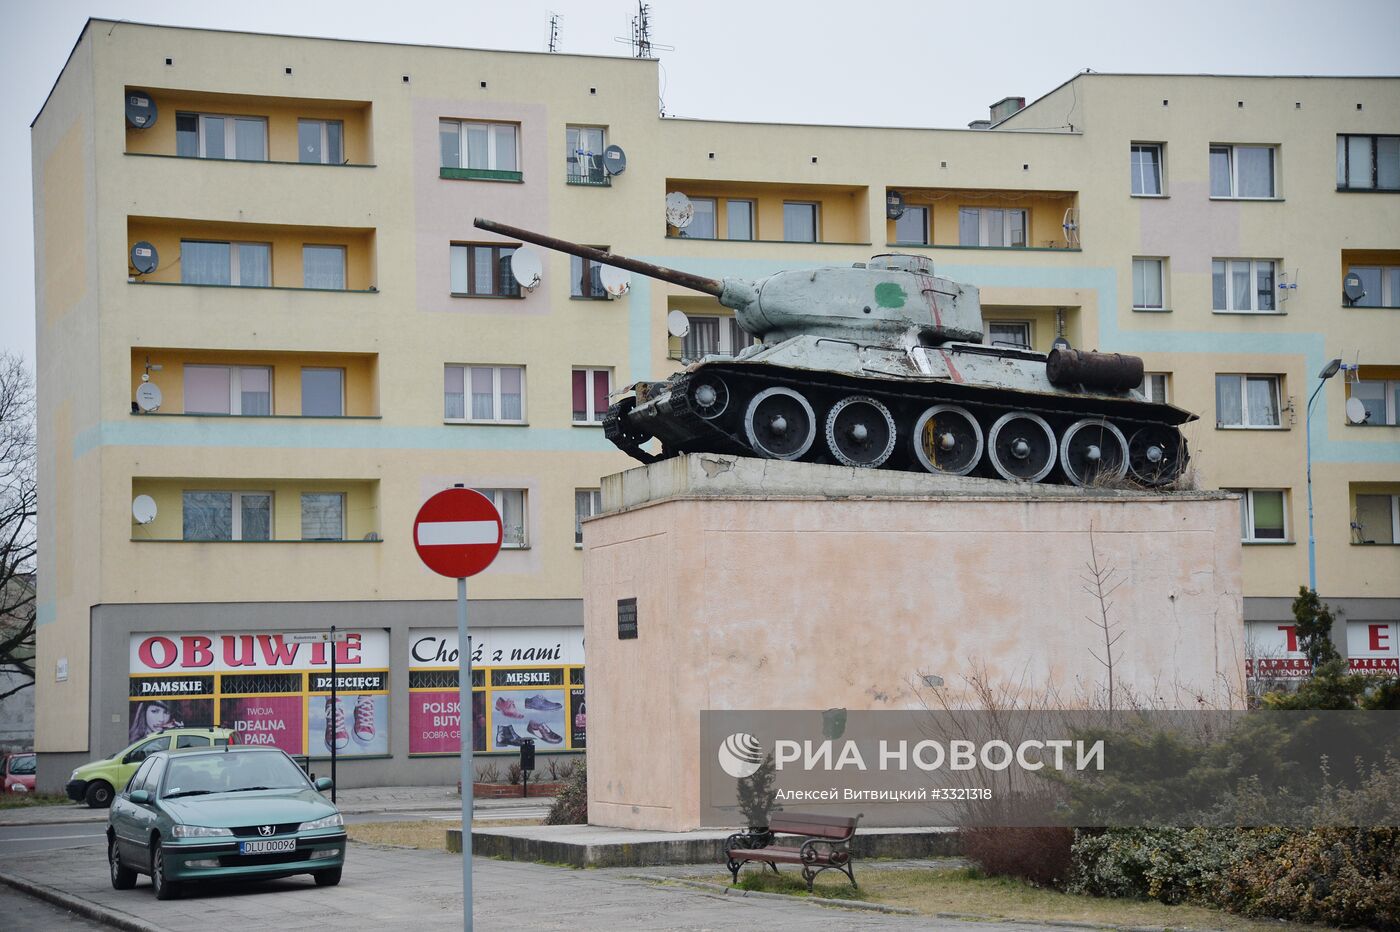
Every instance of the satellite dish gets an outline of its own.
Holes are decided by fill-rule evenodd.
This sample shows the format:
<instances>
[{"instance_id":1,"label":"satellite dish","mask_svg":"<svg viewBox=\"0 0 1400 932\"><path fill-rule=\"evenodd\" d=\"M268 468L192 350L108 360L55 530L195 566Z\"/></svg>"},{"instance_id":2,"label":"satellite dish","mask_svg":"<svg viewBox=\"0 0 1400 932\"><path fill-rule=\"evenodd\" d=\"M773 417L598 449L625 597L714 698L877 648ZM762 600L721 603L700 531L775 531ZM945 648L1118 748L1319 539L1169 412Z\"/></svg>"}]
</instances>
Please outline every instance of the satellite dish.
<instances>
[{"instance_id":1,"label":"satellite dish","mask_svg":"<svg viewBox=\"0 0 1400 932\"><path fill-rule=\"evenodd\" d=\"M520 285L528 290L532 290L539 285L542 279L542 261L540 256L531 246L520 246L510 255L510 266L513 277Z\"/></svg>"},{"instance_id":2,"label":"satellite dish","mask_svg":"<svg viewBox=\"0 0 1400 932\"><path fill-rule=\"evenodd\" d=\"M688 317L682 310L671 310L667 317L667 329L669 334L675 337L682 338L689 334L690 327Z\"/></svg>"},{"instance_id":3,"label":"satellite dish","mask_svg":"<svg viewBox=\"0 0 1400 932\"><path fill-rule=\"evenodd\" d=\"M132 89L128 91L125 98L125 114L127 122L136 129L147 129L157 121L157 108L151 96L145 91Z\"/></svg>"},{"instance_id":4,"label":"satellite dish","mask_svg":"<svg viewBox=\"0 0 1400 932\"><path fill-rule=\"evenodd\" d=\"M146 525L152 522L157 515L157 504L151 496L143 494L137 496L132 502L132 514L136 524Z\"/></svg>"},{"instance_id":5,"label":"satellite dish","mask_svg":"<svg viewBox=\"0 0 1400 932\"><path fill-rule=\"evenodd\" d=\"M1365 297L1366 293L1359 276L1354 273L1348 273L1344 279L1344 294L1349 303L1353 304Z\"/></svg>"},{"instance_id":6,"label":"satellite dish","mask_svg":"<svg viewBox=\"0 0 1400 932\"><path fill-rule=\"evenodd\" d=\"M162 402L162 394L158 386L151 382L143 382L137 389L135 396L138 408L144 413L152 413L158 410Z\"/></svg>"},{"instance_id":7,"label":"satellite dish","mask_svg":"<svg viewBox=\"0 0 1400 932\"><path fill-rule=\"evenodd\" d=\"M689 198L681 192L673 192L666 195L666 220L668 224L679 229L684 229L692 222L694 215L694 208Z\"/></svg>"},{"instance_id":8,"label":"satellite dish","mask_svg":"<svg viewBox=\"0 0 1400 932\"><path fill-rule=\"evenodd\" d=\"M130 251L130 263L140 275L148 274L157 268L159 260L157 249L150 242L140 241L133 245Z\"/></svg>"},{"instance_id":9,"label":"satellite dish","mask_svg":"<svg viewBox=\"0 0 1400 932\"><path fill-rule=\"evenodd\" d=\"M1360 424L1365 422L1368 418L1368 413L1362 400L1356 397L1352 397L1347 400L1345 409L1347 420L1353 424Z\"/></svg>"},{"instance_id":10,"label":"satellite dish","mask_svg":"<svg viewBox=\"0 0 1400 932\"><path fill-rule=\"evenodd\" d=\"M607 147L603 154L603 166L608 175L621 175L627 167L626 155L620 146L614 144Z\"/></svg>"},{"instance_id":11,"label":"satellite dish","mask_svg":"<svg viewBox=\"0 0 1400 932\"><path fill-rule=\"evenodd\" d=\"M886 204L887 218L891 220L897 220L904 214L905 210L904 198L900 192L891 190L887 192L886 199Z\"/></svg>"},{"instance_id":12,"label":"satellite dish","mask_svg":"<svg viewBox=\"0 0 1400 932\"><path fill-rule=\"evenodd\" d=\"M620 297L628 292L630 285L630 273L614 266L606 265L601 265L599 273L601 284L609 296Z\"/></svg>"}]
</instances>

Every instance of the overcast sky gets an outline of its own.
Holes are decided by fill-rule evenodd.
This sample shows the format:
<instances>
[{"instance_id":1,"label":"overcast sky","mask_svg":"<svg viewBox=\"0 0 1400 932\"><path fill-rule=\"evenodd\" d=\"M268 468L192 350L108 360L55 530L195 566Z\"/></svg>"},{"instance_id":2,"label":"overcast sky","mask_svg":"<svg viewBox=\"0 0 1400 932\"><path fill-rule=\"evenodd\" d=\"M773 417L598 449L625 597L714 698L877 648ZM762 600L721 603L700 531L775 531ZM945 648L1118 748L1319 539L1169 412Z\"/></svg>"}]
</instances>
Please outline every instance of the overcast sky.
<instances>
[{"instance_id":1,"label":"overcast sky","mask_svg":"<svg viewBox=\"0 0 1400 932\"><path fill-rule=\"evenodd\" d=\"M729 120L953 127L987 116L987 105L1009 94L1034 99L1086 67L1096 71L1268 74L1367 75L1400 74L1400 2L1394 0L1175 0L1154 4L1107 0L1059 0L1053 3L1004 0L866 0L814 3L737 0L652 0L652 36L660 58L665 112L674 116ZM10 261L11 275L0 316L0 347L19 351L32 361L34 350L33 234L29 128L88 16L161 24L494 49L546 51L550 11L560 14L559 51L624 56L637 3L626 0L377 0L241 0L231 3L155 0L0 0L5 22L0 48L0 251Z\"/></svg>"}]
</instances>

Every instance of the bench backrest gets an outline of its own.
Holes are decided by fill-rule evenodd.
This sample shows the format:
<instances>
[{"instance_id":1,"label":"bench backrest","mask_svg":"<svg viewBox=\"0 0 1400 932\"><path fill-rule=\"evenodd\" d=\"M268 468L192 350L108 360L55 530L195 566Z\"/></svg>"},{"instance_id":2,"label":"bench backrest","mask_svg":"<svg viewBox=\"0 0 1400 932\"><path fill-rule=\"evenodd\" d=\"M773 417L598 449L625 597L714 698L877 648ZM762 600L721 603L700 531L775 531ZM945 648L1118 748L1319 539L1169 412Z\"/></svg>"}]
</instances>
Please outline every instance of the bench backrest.
<instances>
[{"instance_id":1,"label":"bench backrest","mask_svg":"<svg viewBox=\"0 0 1400 932\"><path fill-rule=\"evenodd\" d=\"M782 834L835 839L847 839L853 834L860 816L846 817L786 812L772 814L769 821L769 830L775 834Z\"/></svg>"}]
</instances>

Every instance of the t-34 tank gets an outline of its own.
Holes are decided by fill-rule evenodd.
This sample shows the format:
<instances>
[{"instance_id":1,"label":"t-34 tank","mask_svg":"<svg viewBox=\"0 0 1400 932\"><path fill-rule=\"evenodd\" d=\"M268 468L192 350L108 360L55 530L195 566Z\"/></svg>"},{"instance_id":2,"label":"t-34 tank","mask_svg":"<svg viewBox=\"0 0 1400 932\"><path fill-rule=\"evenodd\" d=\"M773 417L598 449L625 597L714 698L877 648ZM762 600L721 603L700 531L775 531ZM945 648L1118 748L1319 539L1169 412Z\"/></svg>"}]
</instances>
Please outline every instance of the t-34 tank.
<instances>
[{"instance_id":1,"label":"t-34 tank","mask_svg":"<svg viewBox=\"0 0 1400 932\"><path fill-rule=\"evenodd\" d=\"M978 289L936 276L927 257L898 254L880 255L855 266L779 272L759 280L705 278L478 218L476 227L710 294L733 311L741 328L761 340L732 356L709 355L662 381L639 382L617 396L604 419L605 434L616 446L645 463L683 452L707 452L1028 481L1067 482L1082 486L1125 479L1156 488L1177 480L1189 454L1178 427L1196 416L1170 404L1149 402L1136 389L1144 377L1141 358L1055 348L1048 356L1018 348L984 345ZM662 444L659 456L642 447L654 438Z\"/></svg>"}]
</instances>

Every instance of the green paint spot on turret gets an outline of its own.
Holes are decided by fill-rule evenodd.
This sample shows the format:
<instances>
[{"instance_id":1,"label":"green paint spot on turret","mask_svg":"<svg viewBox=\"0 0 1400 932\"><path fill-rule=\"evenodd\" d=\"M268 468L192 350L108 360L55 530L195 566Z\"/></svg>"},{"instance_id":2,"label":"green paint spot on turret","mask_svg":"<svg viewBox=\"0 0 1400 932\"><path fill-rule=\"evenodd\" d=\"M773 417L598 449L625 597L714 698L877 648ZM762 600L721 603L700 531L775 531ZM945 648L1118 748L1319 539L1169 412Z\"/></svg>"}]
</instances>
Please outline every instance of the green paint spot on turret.
<instances>
[{"instance_id":1,"label":"green paint spot on turret","mask_svg":"<svg viewBox=\"0 0 1400 932\"><path fill-rule=\"evenodd\" d=\"M907 298L906 292L902 286L894 282L883 282L875 286L875 297L879 306L886 308L900 308L905 305Z\"/></svg>"}]
</instances>

